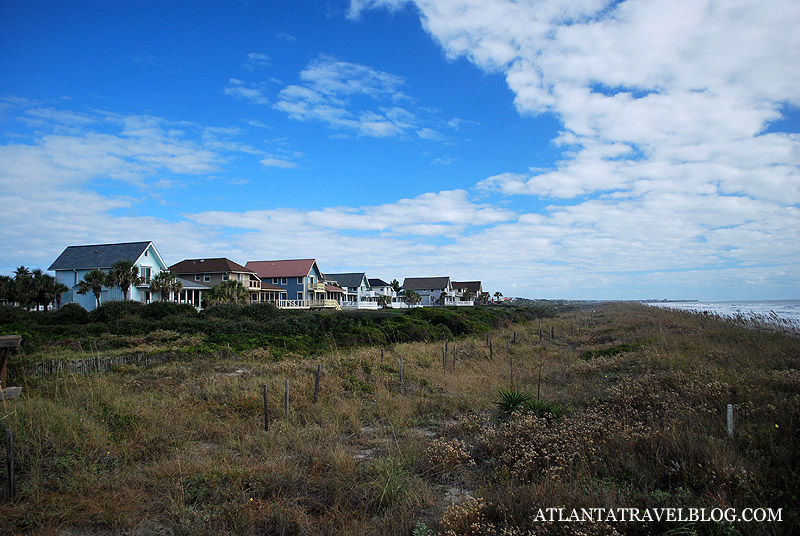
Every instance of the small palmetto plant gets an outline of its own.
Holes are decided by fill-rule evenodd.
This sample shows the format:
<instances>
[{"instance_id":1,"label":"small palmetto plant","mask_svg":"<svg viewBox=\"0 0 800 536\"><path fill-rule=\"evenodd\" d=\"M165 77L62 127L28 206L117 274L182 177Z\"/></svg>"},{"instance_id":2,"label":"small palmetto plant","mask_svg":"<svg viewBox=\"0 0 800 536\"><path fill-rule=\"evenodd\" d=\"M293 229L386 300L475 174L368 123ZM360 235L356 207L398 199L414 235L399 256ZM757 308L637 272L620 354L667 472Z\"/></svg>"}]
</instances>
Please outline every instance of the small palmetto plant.
<instances>
[{"instance_id":1,"label":"small palmetto plant","mask_svg":"<svg viewBox=\"0 0 800 536\"><path fill-rule=\"evenodd\" d=\"M498 406L502 415L509 416L525 408L525 404L531 400L531 395L528 393L515 388L500 388L498 391L501 397L499 401L495 402Z\"/></svg>"}]
</instances>

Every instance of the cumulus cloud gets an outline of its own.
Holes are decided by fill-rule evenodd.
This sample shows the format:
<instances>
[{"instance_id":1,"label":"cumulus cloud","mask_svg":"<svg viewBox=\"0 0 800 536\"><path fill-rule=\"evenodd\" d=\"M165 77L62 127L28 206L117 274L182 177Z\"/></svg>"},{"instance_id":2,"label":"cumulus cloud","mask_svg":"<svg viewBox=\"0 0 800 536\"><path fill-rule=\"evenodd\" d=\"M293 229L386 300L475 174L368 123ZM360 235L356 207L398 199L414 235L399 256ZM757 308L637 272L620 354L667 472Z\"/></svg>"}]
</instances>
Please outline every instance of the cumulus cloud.
<instances>
[{"instance_id":1,"label":"cumulus cloud","mask_svg":"<svg viewBox=\"0 0 800 536\"><path fill-rule=\"evenodd\" d=\"M467 238L473 251L489 250L484 244L509 244L510 239L568 265L584 261L587 272L653 270L725 269L727 274L742 273L735 269L769 261L784 267L800 265L797 204L800 200L800 135L795 132L775 132L768 129L790 107L800 105L800 72L794 59L800 55L800 6L791 0L722 2L707 0L578 1L446 0L355 0L351 2L351 17L368 8L415 6L425 28L450 58L464 57L487 72L504 75L518 111L524 115L552 114L562 122L563 130L552 142L563 150L563 158L550 169L502 170L477 184L483 192L557 200L547 211L494 227L478 238ZM536 263L532 253L519 257L519 262Z\"/></svg>"}]
</instances>

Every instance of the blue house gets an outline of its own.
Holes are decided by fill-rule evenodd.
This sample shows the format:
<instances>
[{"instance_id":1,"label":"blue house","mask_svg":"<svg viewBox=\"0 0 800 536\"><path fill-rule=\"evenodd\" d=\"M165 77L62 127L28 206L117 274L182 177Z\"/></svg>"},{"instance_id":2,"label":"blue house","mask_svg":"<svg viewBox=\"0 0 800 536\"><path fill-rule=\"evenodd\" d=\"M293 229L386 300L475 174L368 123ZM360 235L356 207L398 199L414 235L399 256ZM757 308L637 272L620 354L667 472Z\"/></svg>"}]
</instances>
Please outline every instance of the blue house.
<instances>
[{"instance_id":1,"label":"blue house","mask_svg":"<svg viewBox=\"0 0 800 536\"><path fill-rule=\"evenodd\" d=\"M340 308L339 304L330 296L325 284L325 279L314 258L294 260L250 261L246 263L245 268L258 276L262 282L277 286L286 291L286 299L277 301L278 308Z\"/></svg>"},{"instance_id":2,"label":"blue house","mask_svg":"<svg viewBox=\"0 0 800 536\"><path fill-rule=\"evenodd\" d=\"M131 300L147 303L151 302L150 279L162 271L166 271L167 267L152 242L132 242L126 243L74 246L67 247L48 269L55 272L55 279L67 286L70 290L62 295L62 304L76 303L91 311L96 307L95 296L90 292L82 295L77 293L79 283L87 273L95 269L108 272L113 264L120 260L129 260L139 268L139 274L143 281L140 285L131 287L129 294ZM101 304L111 300L124 300L125 297L119 287L108 288L103 286L100 300Z\"/></svg>"}]
</instances>

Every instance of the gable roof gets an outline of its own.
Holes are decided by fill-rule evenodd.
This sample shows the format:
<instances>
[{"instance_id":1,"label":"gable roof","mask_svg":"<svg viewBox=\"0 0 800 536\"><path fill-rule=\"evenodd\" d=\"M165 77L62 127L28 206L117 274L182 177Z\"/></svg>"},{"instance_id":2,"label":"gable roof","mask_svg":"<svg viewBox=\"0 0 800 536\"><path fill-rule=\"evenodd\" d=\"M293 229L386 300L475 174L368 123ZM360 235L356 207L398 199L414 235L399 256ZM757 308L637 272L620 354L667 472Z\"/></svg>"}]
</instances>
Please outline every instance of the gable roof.
<instances>
[{"instance_id":1,"label":"gable roof","mask_svg":"<svg viewBox=\"0 0 800 536\"><path fill-rule=\"evenodd\" d=\"M467 290L475 294L476 294L482 291L482 285L481 281L477 281L457 282L453 281L451 284L454 289L460 289Z\"/></svg>"},{"instance_id":2,"label":"gable roof","mask_svg":"<svg viewBox=\"0 0 800 536\"><path fill-rule=\"evenodd\" d=\"M327 292L340 293L345 293L345 290L339 287L334 285L326 284L325 287Z\"/></svg>"},{"instance_id":3,"label":"gable roof","mask_svg":"<svg viewBox=\"0 0 800 536\"><path fill-rule=\"evenodd\" d=\"M381 279L377 278L370 278L368 280L370 287L390 287L391 285L392 284L388 283Z\"/></svg>"},{"instance_id":4,"label":"gable roof","mask_svg":"<svg viewBox=\"0 0 800 536\"><path fill-rule=\"evenodd\" d=\"M47 270L64 270L87 269L109 269L115 261L128 260L135 263L152 243L151 241L139 242L74 246L68 246Z\"/></svg>"},{"instance_id":5,"label":"gable roof","mask_svg":"<svg viewBox=\"0 0 800 536\"><path fill-rule=\"evenodd\" d=\"M215 258L211 259L187 259L169 267L169 270L174 273L209 273L232 272L243 272L252 273L252 271L237 263L226 258Z\"/></svg>"},{"instance_id":6,"label":"gable roof","mask_svg":"<svg viewBox=\"0 0 800 536\"><path fill-rule=\"evenodd\" d=\"M329 274L325 274L326 280L332 281L336 281L340 286L354 288L359 287L365 278L366 280L365 273L361 272L362 273L347 273Z\"/></svg>"},{"instance_id":7,"label":"gable roof","mask_svg":"<svg viewBox=\"0 0 800 536\"><path fill-rule=\"evenodd\" d=\"M248 261L245 266L246 270L256 273L260 278L287 277L305 277L310 273L315 263L315 259L300 259L296 260L253 261Z\"/></svg>"},{"instance_id":8,"label":"gable roof","mask_svg":"<svg viewBox=\"0 0 800 536\"><path fill-rule=\"evenodd\" d=\"M404 289L414 290L435 289L442 289L447 288L450 281L449 275L442 277L433 277L411 278L405 278L403 285Z\"/></svg>"}]
</instances>

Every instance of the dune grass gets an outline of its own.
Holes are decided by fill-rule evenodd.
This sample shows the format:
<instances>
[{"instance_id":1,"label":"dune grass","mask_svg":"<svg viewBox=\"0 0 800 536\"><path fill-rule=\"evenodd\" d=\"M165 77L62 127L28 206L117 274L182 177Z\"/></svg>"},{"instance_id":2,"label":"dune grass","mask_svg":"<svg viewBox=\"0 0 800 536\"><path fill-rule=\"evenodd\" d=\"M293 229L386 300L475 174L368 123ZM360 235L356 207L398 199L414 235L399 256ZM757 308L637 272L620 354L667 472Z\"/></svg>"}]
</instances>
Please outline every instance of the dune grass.
<instances>
[{"instance_id":1,"label":"dune grass","mask_svg":"<svg viewBox=\"0 0 800 536\"><path fill-rule=\"evenodd\" d=\"M16 433L18 488L16 499L0 498L0 517L5 533L58 534L608 534L790 534L799 533L797 483L800 479L800 340L780 334L745 329L717 319L631 304L602 304L566 312L542 321L542 337L536 321L493 330L493 361L482 334L449 341L444 368L441 343L412 342L387 345L382 362L379 347L336 349L319 356L277 356L265 349L250 349L235 357L186 360L144 368L124 366L104 374L17 378L24 396L0 406L0 423ZM550 524L534 520L537 508L560 507L782 507L781 523L680 523ZM503 411L501 392L511 390L529 396L514 412ZM729 440L725 427L725 406L735 404L736 436ZM270 430L263 430L262 385L268 385ZM318 402L313 402L314 372L321 362L323 371ZM284 380L290 384L290 413L283 415ZM398 358L403 357L403 388L398 381Z\"/></svg>"}]
</instances>

